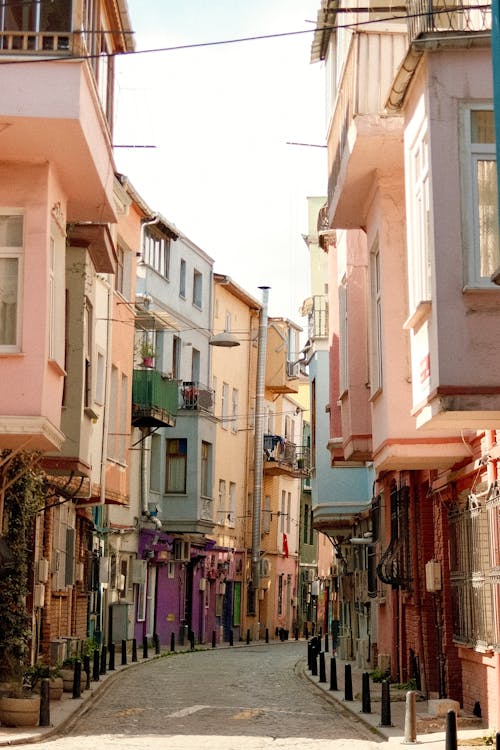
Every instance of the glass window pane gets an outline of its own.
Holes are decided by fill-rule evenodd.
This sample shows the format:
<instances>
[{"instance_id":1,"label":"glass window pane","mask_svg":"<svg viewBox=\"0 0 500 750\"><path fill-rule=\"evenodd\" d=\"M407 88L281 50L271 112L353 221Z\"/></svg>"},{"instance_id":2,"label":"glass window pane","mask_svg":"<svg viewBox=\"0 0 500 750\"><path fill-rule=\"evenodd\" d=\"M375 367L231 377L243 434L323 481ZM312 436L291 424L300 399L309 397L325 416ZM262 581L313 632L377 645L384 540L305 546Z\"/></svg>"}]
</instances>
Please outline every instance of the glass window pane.
<instances>
[{"instance_id":1,"label":"glass window pane","mask_svg":"<svg viewBox=\"0 0 500 750\"><path fill-rule=\"evenodd\" d=\"M0 218L0 246L5 247L22 247L23 241L23 215L2 215Z\"/></svg>"},{"instance_id":2,"label":"glass window pane","mask_svg":"<svg viewBox=\"0 0 500 750\"><path fill-rule=\"evenodd\" d=\"M0 345L16 345L17 302L18 282L18 258L0 258Z\"/></svg>"},{"instance_id":3,"label":"glass window pane","mask_svg":"<svg viewBox=\"0 0 500 750\"><path fill-rule=\"evenodd\" d=\"M493 110L471 110L471 143L481 143L494 144L495 142L494 115Z\"/></svg>"},{"instance_id":4,"label":"glass window pane","mask_svg":"<svg viewBox=\"0 0 500 750\"><path fill-rule=\"evenodd\" d=\"M480 276L489 277L500 265L500 259L498 229L497 177L496 160L478 160L477 165L478 213L479 227L480 261Z\"/></svg>"}]
</instances>

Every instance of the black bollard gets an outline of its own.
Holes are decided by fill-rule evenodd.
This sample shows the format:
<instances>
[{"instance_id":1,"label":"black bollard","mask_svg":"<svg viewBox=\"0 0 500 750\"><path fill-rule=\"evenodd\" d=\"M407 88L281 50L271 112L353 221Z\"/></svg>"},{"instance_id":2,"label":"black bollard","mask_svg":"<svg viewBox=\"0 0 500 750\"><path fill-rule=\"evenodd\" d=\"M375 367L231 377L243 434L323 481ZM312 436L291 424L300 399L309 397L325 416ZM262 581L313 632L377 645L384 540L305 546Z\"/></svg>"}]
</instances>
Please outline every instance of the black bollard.
<instances>
[{"instance_id":1,"label":"black bollard","mask_svg":"<svg viewBox=\"0 0 500 750\"><path fill-rule=\"evenodd\" d=\"M311 625L311 634L313 638L315 634L315 624L314 621Z\"/></svg>"},{"instance_id":2,"label":"black bollard","mask_svg":"<svg viewBox=\"0 0 500 750\"><path fill-rule=\"evenodd\" d=\"M41 678L40 695L40 708L39 725L43 727L50 726L50 678Z\"/></svg>"},{"instance_id":3,"label":"black bollard","mask_svg":"<svg viewBox=\"0 0 500 750\"><path fill-rule=\"evenodd\" d=\"M107 665L107 647L103 644L101 649L100 668L100 673L101 675L105 675L107 670L106 663Z\"/></svg>"},{"instance_id":4,"label":"black bollard","mask_svg":"<svg viewBox=\"0 0 500 750\"><path fill-rule=\"evenodd\" d=\"M114 671L115 669L115 643L111 642L108 647L109 651L109 658L108 667L109 671Z\"/></svg>"},{"instance_id":5,"label":"black bollard","mask_svg":"<svg viewBox=\"0 0 500 750\"><path fill-rule=\"evenodd\" d=\"M294 633L295 640L298 641L299 639L299 631L298 627L296 627Z\"/></svg>"},{"instance_id":6,"label":"black bollard","mask_svg":"<svg viewBox=\"0 0 500 750\"><path fill-rule=\"evenodd\" d=\"M268 643L269 643L269 630L267 627L265 630L265 642Z\"/></svg>"},{"instance_id":7,"label":"black bollard","mask_svg":"<svg viewBox=\"0 0 500 750\"><path fill-rule=\"evenodd\" d=\"M127 662L127 644L126 640L122 640L121 643L121 664L126 666Z\"/></svg>"},{"instance_id":8,"label":"black bollard","mask_svg":"<svg viewBox=\"0 0 500 750\"><path fill-rule=\"evenodd\" d=\"M497 732L496 735L496 750L500 750L500 732Z\"/></svg>"},{"instance_id":9,"label":"black bollard","mask_svg":"<svg viewBox=\"0 0 500 750\"><path fill-rule=\"evenodd\" d=\"M83 669L85 673L86 677L85 686L85 690L89 690L90 688L90 683L91 679L90 672L90 657L89 655L85 655L83 659Z\"/></svg>"},{"instance_id":10,"label":"black bollard","mask_svg":"<svg viewBox=\"0 0 500 750\"><path fill-rule=\"evenodd\" d=\"M322 683L326 683L326 675L325 658L325 654L322 650L319 655L319 682Z\"/></svg>"},{"instance_id":11,"label":"black bollard","mask_svg":"<svg viewBox=\"0 0 500 750\"><path fill-rule=\"evenodd\" d=\"M320 626L319 629L319 636L321 639L322 635L322 626Z\"/></svg>"},{"instance_id":12,"label":"black bollard","mask_svg":"<svg viewBox=\"0 0 500 750\"><path fill-rule=\"evenodd\" d=\"M190 630L189 632L189 636L190 646L191 650L194 650L195 646L195 636L194 631Z\"/></svg>"},{"instance_id":13,"label":"black bollard","mask_svg":"<svg viewBox=\"0 0 500 750\"><path fill-rule=\"evenodd\" d=\"M137 640L134 638L132 642L132 659L131 657L132 662L137 662Z\"/></svg>"},{"instance_id":14,"label":"black bollard","mask_svg":"<svg viewBox=\"0 0 500 750\"><path fill-rule=\"evenodd\" d=\"M329 649L329 640L328 633L325 633L324 640L324 649L325 653L328 653Z\"/></svg>"},{"instance_id":15,"label":"black bollard","mask_svg":"<svg viewBox=\"0 0 500 750\"><path fill-rule=\"evenodd\" d=\"M229 631L229 645L232 646L234 645L234 636L232 628Z\"/></svg>"},{"instance_id":16,"label":"black bollard","mask_svg":"<svg viewBox=\"0 0 500 750\"><path fill-rule=\"evenodd\" d=\"M307 624L304 624L304 638L307 640L309 638L309 634Z\"/></svg>"},{"instance_id":17,"label":"black bollard","mask_svg":"<svg viewBox=\"0 0 500 750\"><path fill-rule=\"evenodd\" d=\"M143 639L143 659L147 659L148 657L148 641L146 636L144 636Z\"/></svg>"},{"instance_id":18,"label":"black bollard","mask_svg":"<svg viewBox=\"0 0 500 750\"><path fill-rule=\"evenodd\" d=\"M99 681L100 669L100 656L99 651L100 650L96 649L93 654L93 672L92 677L93 681Z\"/></svg>"},{"instance_id":19,"label":"black bollard","mask_svg":"<svg viewBox=\"0 0 500 750\"><path fill-rule=\"evenodd\" d=\"M311 668L311 672L313 676L317 676L318 675L318 671L317 654L315 650L313 650L312 655Z\"/></svg>"},{"instance_id":20,"label":"black bollard","mask_svg":"<svg viewBox=\"0 0 500 750\"><path fill-rule=\"evenodd\" d=\"M308 670L312 672L312 645L311 641L307 641L307 658Z\"/></svg>"},{"instance_id":21,"label":"black bollard","mask_svg":"<svg viewBox=\"0 0 500 750\"><path fill-rule=\"evenodd\" d=\"M362 707L361 712L367 714L371 713L371 699L370 692L369 673L365 671L362 675Z\"/></svg>"},{"instance_id":22,"label":"black bollard","mask_svg":"<svg viewBox=\"0 0 500 750\"><path fill-rule=\"evenodd\" d=\"M345 701L352 701L353 699L352 677L351 666L350 664L345 664L344 698Z\"/></svg>"},{"instance_id":23,"label":"black bollard","mask_svg":"<svg viewBox=\"0 0 500 750\"><path fill-rule=\"evenodd\" d=\"M330 661L330 690L334 691L338 691L337 675L336 658L331 656Z\"/></svg>"},{"instance_id":24,"label":"black bollard","mask_svg":"<svg viewBox=\"0 0 500 750\"><path fill-rule=\"evenodd\" d=\"M171 633L170 642L170 651L173 652L175 651L175 636L174 632Z\"/></svg>"},{"instance_id":25,"label":"black bollard","mask_svg":"<svg viewBox=\"0 0 500 750\"><path fill-rule=\"evenodd\" d=\"M247 629L246 640L247 645L250 644L250 631L251 630Z\"/></svg>"},{"instance_id":26,"label":"black bollard","mask_svg":"<svg viewBox=\"0 0 500 750\"><path fill-rule=\"evenodd\" d=\"M212 648L215 648L216 646L216 632L214 629L212 632Z\"/></svg>"},{"instance_id":27,"label":"black bollard","mask_svg":"<svg viewBox=\"0 0 500 750\"><path fill-rule=\"evenodd\" d=\"M391 718L390 695L390 686L388 681L384 680L382 683L381 708L381 719L380 726L392 726Z\"/></svg>"},{"instance_id":28,"label":"black bollard","mask_svg":"<svg viewBox=\"0 0 500 750\"><path fill-rule=\"evenodd\" d=\"M72 697L76 699L81 697L81 661L78 659L76 659L74 665L73 684Z\"/></svg>"},{"instance_id":29,"label":"black bollard","mask_svg":"<svg viewBox=\"0 0 500 750\"><path fill-rule=\"evenodd\" d=\"M160 655L161 649L159 635L155 632L153 636L153 641L155 649L155 653L156 655Z\"/></svg>"},{"instance_id":30,"label":"black bollard","mask_svg":"<svg viewBox=\"0 0 500 750\"><path fill-rule=\"evenodd\" d=\"M457 750L457 732L456 715L453 710L448 710L446 718L446 729L445 746L445 750Z\"/></svg>"}]
</instances>

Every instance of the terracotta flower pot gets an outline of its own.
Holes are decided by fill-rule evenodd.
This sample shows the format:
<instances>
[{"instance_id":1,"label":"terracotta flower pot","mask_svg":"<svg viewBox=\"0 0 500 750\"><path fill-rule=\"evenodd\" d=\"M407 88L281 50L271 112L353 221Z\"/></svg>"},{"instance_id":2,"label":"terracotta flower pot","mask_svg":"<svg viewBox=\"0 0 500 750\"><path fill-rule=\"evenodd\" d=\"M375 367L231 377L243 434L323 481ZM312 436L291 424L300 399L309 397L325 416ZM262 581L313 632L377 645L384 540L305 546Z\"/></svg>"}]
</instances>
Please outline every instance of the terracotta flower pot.
<instances>
[{"instance_id":1,"label":"terracotta flower pot","mask_svg":"<svg viewBox=\"0 0 500 750\"><path fill-rule=\"evenodd\" d=\"M23 697L4 697L0 698L0 724L4 726L17 727L27 727L38 726L40 714L40 697L35 695Z\"/></svg>"}]
</instances>

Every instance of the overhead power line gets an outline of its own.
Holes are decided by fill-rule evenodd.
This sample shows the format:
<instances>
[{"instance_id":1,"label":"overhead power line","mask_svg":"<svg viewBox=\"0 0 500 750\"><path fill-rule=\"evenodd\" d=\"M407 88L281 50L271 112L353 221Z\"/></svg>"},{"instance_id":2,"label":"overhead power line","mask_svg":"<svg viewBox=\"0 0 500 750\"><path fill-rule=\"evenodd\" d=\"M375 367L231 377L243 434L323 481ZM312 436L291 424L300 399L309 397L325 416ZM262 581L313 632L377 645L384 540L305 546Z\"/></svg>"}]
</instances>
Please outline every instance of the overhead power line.
<instances>
[{"instance_id":1,"label":"overhead power line","mask_svg":"<svg viewBox=\"0 0 500 750\"><path fill-rule=\"evenodd\" d=\"M422 11L413 14L405 13L398 15L393 15L383 18L374 18L342 24L335 24L296 31L257 35L220 40L137 50L113 52L104 52L95 54L39 57L34 58L10 60L0 60L0 65L13 64L54 62L71 60L75 61L92 59L102 57L115 57L134 56L144 54L154 54L235 44L290 37L319 32L333 31L341 29L353 29L385 21L404 21L409 19L429 16L429 11ZM491 2L478 5L461 6L460 10L472 10L491 9ZM370 12L368 8L359 9L355 8L341 8L334 12L348 13ZM135 32L119 32L105 30L103 34L130 33ZM439 7L439 13L447 12L448 6ZM73 32L53 32L61 35L74 33ZM449 10L457 11L456 6L450 6ZM13 54L23 51L11 50ZM373 9L371 12L380 12L379 9ZM390 12L385 7L382 12ZM82 30L82 34L88 33ZM30 30L25 30L27 34Z\"/></svg>"}]
</instances>

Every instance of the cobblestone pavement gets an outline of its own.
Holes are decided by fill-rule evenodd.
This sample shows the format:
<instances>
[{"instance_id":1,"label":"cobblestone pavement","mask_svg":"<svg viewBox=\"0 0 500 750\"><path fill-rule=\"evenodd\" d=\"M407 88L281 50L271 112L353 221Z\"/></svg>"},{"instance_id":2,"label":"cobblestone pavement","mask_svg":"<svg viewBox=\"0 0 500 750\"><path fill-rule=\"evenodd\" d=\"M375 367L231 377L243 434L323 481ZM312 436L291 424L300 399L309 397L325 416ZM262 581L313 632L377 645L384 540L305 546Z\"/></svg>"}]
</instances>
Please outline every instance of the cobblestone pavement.
<instances>
[{"instance_id":1,"label":"cobblestone pavement","mask_svg":"<svg viewBox=\"0 0 500 750\"><path fill-rule=\"evenodd\" d=\"M66 737L39 744L52 750L92 747L126 750L130 748L182 750L201 748L208 750L262 750L269 748L299 748L303 750L376 750L385 741L340 705L332 702L303 677L304 645L287 641L279 646L262 644L235 649L211 650L173 655L146 663L123 672L87 711L77 719Z\"/></svg>"}]
</instances>

